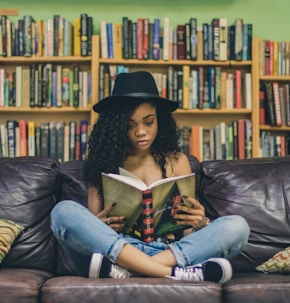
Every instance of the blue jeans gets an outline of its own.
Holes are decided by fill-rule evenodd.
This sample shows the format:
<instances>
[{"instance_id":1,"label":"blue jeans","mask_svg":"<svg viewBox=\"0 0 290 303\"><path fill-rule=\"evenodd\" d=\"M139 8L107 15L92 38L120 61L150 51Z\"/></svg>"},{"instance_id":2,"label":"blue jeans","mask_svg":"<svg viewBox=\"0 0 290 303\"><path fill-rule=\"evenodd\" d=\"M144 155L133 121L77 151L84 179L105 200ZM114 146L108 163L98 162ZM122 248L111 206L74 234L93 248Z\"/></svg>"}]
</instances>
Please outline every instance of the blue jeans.
<instances>
[{"instance_id":1,"label":"blue jeans","mask_svg":"<svg viewBox=\"0 0 290 303\"><path fill-rule=\"evenodd\" d=\"M176 259L178 266L184 267L196 264L204 261L212 257L224 257L229 259L239 254L244 247L248 240L249 232L249 228L247 222L241 217L236 215L226 216L218 218L205 227L182 238L178 241L168 244L158 241L146 243L127 235L116 232L100 220L85 207L74 201L65 200L57 204L51 212L51 228L60 245L65 249L71 258L75 265L79 275L83 276L87 276L90 259L92 253L100 253L106 256L111 262L115 263L120 252L124 245L129 243L151 257L152 256L170 248Z\"/></svg>"}]
</instances>

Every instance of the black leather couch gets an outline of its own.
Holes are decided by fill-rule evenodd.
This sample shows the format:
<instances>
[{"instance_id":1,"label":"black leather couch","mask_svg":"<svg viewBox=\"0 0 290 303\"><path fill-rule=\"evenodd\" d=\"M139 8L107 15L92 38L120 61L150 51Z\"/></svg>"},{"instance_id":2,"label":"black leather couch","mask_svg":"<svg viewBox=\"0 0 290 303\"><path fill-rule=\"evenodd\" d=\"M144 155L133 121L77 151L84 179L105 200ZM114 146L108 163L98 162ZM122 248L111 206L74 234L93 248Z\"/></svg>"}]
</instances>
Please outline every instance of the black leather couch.
<instances>
[{"instance_id":1,"label":"black leather couch","mask_svg":"<svg viewBox=\"0 0 290 303\"><path fill-rule=\"evenodd\" d=\"M105 303L122 302L151 302L207 302L211 303L230 302L254 303L258 302L269 303L281 303L289 301L290 291L290 276L279 274L266 274L256 271L255 267L289 245L290 235L290 157L281 158L221 161L207 161L200 164L194 157L190 158L193 170L197 177L196 188L197 196L207 207L209 216L213 219L219 216L230 214L241 214L249 223L251 230L249 242L242 254L232 261L235 272L233 278L227 283L223 285L207 282L175 281L170 279L142 278L133 278L124 280L106 279L89 279L76 276L73 265L57 244L50 230L50 211L57 202L63 199L72 199L86 205L87 195L82 179L82 162L72 161L60 164L53 159L32 157L0 159L0 217L14 221L24 226L25 230L16 240L0 266L0 303L65 302L75 303L84 302Z\"/></svg>"}]
</instances>

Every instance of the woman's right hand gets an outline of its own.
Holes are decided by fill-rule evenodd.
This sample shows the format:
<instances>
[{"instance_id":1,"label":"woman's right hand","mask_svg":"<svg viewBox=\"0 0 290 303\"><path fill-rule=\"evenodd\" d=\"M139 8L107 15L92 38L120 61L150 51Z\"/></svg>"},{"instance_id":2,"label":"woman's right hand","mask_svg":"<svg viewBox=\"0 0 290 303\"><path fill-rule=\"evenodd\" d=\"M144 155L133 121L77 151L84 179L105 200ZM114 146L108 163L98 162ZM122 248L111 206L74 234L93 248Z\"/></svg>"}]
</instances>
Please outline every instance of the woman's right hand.
<instances>
[{"instance_id":1,"label":"woman's right hand","mask_svg":"<svg viewBox=\"0 0 290 303\"><path fill-rule=\"evenodd\" d=\"M110 216L109 214L116 204L117 203L114 203L104 208L97 216L97 217L110 227L117 232L121 232L124 230L126 221L126 218L122 216Z\"/></svg>"}]
</instances>

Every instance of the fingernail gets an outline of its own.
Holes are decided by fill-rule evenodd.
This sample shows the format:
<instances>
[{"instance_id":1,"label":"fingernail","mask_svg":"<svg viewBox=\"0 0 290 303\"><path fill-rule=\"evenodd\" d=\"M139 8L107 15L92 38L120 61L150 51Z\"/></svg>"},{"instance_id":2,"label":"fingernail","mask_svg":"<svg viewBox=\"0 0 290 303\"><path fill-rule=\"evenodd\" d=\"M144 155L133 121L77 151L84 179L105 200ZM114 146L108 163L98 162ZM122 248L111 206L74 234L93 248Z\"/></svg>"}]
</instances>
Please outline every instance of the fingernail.
<instances>
[{"instance_id":1,"label":"fingernail","mask_svg":"<svg viewBox=\"0 0 290 303\"><path fill-rule=\"evenodd\" d=\"M117 203L115 201L112 205L113 208Z\"/></svg>"}]
</instances>

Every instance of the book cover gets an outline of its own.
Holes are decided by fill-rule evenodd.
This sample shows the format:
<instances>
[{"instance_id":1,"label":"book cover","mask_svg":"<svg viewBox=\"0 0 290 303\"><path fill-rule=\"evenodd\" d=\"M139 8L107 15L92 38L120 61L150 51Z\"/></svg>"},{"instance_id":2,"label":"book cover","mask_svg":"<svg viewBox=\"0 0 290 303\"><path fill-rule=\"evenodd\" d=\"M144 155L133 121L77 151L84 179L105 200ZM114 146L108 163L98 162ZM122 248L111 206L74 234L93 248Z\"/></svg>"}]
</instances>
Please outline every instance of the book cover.
<instances>
[{"instance_id":1,"label":"book cover","mask_svg":"<svg viewBox=\"0 0 290 303\"><path fill-rule=\"evenodd\" d=\"M171 216L175 211L174 205L187 203L182 198L183 195L195 197L195 174L183 176L167 178L156 181L149 186L132 174L121 168L120 169L120 175L116 174L102 174L102 178L104 195L105 207L117 201L116 205L112 210L110 215L115 216L123 216L127 218L125 233L141 239L145 242L150 242L159 237L174 233L175 231L187 228L187 225L176 225Z\"/></svg>"}]
</instances>

